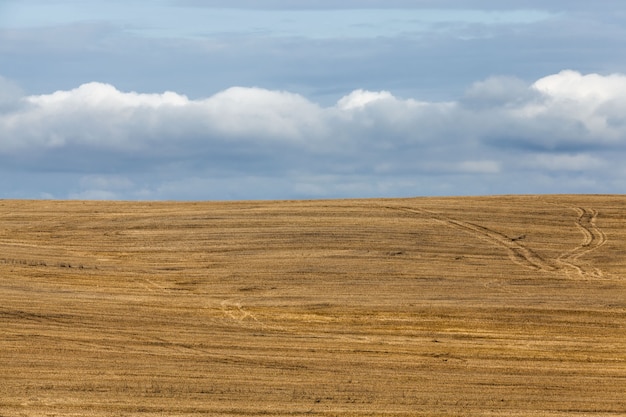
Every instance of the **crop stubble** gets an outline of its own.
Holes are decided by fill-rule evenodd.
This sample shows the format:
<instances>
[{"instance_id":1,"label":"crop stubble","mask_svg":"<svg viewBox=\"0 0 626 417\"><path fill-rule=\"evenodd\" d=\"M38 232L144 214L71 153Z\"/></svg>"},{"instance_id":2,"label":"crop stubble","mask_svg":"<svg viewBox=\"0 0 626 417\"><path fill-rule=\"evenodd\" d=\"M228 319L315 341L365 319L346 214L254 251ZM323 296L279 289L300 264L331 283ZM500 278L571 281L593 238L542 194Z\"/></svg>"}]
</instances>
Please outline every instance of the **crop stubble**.
<instances>
[{"instance_id":1,"label":"crop stubble","mask_svg":"<svg viewBox=\"0 0 626 417\"><path fill-rule=\"evenodd\" d=\"M0 201L0 416L79 415L83 416L156 415L346 415L626 415L626 198L619 196L503 196L488 197L259 202L155 203L102 202Z\"/></svg>"}]
</instances>

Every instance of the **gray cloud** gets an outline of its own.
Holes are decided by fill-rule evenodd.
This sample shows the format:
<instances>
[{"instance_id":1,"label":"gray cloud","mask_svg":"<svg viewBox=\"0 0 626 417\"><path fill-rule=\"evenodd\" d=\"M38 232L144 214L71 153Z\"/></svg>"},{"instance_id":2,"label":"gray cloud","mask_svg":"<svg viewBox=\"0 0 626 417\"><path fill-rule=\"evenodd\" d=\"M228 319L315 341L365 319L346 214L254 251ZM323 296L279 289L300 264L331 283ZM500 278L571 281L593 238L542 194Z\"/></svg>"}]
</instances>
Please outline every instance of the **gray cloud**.
<instances>
[{"instance_id":1,"label":"gray cloud","mask_svg":"<svg viewBox=\"0 0 626 417\"><path fill-rule=\"evenodd\" d=\"M4 107L0 114L0 159L6 172L76 173L73 189L64 191L66 196L89 198L191 198L203 183L207 198L276 198L292 196L330 196L346 194L403 194L414 188L435 193L460 193L459 183L474 183L471 190L502 190L515 185L511 179L520 175L550 183L549 179L575 175L587 179L576 184L605 184L624 184L623 172L616 171L626 153L626 118L622 111L626 94L626 74L601 75L564 71L530 83L511 77L495 77L473 83L459 100L440 102L400 98L387 91L354 90L332 105L320 106L300 94L257 88L233 87L205 98L192 99L174 92L151 94L121 91L110 84L92 82L73 89L19 97L9 81L3 79ZM41 194L55 196L52 190L41 190ZM524 191L528 184L520 184L516 190ZM435 184L427 184L427 178L436 178Z\"/></svg>"},{"instance_id":2,"label":"gray cloud","mask_svg":"<svg viewBox=\"0 0 626 417\"><path fill-rule=\"evenodd\" d=\"M19 107L20 101L21 96L22 98L23 93L20 87L15 83L1 76L0 77L0 112L5 112L14 110Z\"/></svg>"},{"instance_id":3,"label":"gray cloud","mask_svg":"<svg viewBox=\"0 0 626 417\"><path fill-rule=\"evenodd\" d=\"M532 9L561 11L584 10L624 10L624 3L618 0L610 0L594 4L587 1L579 0L545 2L540 0L512 1L488 0L343 0L339 1L327 0L265 0L261 2L253 0L174 0L174 4L186 6L230 8L261 9L357 9L387 9L391 8L412 9L445 9L484 10L509 10Z\"/></svg>"},{"instance_id":4,"label":"gray cloud","mask_svg":"<svg viewBox=\"0 0 626 417\"><path fill-rule=\"evenodd\" d=\"M268 36L254 32L246 22L237 33L198 33L192 38L169 33L158 37L146 35L137 27L107 21L89 21L36 28L0 29L0 54L4 56L2 74L18 82L29 94L39 94L56 89L70 89L79 84L97 80L112 84L123 90L158 91L169 88L193 98L206 97L233 85L256 86L299 93L325 105L332 104L348 91L358 89L387 90L399 97L418 97L425 100L456 99L470 83L496 75L511 75L528 82L563 68L575 68L584 72L610 73L623 70L626 57L614 52L626 48L626 36L621 11L625 6L618 4L607 13L606 3L550 2L551 7L558 7L562 12L548 19L530 22L480 24L460 21L427 25L413 32L405 31L392 36L346 37L335 34L324 39L310 39L306 35ZM521 2L450 2L449 6L473 8L507 4L520 6ZM357 2L329 2L347 7ZM422 8L427 3L410 2ZM232 2L213 2L218 5Z\"/></svg>"},{"instance_id":5,"label":"gray cloud","mask_svg":"<svg viewBox=\"0 0 626 417\"><path fill-rule=\"evenodd\" d=\"M461 101L465 107L477 109L490 108L499 108L503 107L510 108L526 104L535 101L540 101L542 97L541 93L535 89L531 88L531 84L515 77L495 76L482 81L475 82L467 89Z\"/></svg>"},{"instance_id":6,"label":"gray cloud","mask_svg":"<svg viewBox=\"0 0 626 417\"><path fill-rule=\"evenodd\" d=\"M384 0L154 1L79 2L72 0L0 1L0 54L2 61L0 84L0 197L153 198L270 198L439 194L479 194L519 192L626 192L624 90L625 55L616 52L626 49L626 3L619 1ZM271 20L295 17L305 25L275 27ZM316 30L324 16L334 17L330 30ZM211 16L228 16L228 24L211 25ZM352 11L365 8L404 9L399 12ZM395 13L401 14L402 25L390 23ZM347 15L346 24L355 26L345 33L340 26ZM588 76L560 70L571 67Z\"/></svg>"}]
</instances>

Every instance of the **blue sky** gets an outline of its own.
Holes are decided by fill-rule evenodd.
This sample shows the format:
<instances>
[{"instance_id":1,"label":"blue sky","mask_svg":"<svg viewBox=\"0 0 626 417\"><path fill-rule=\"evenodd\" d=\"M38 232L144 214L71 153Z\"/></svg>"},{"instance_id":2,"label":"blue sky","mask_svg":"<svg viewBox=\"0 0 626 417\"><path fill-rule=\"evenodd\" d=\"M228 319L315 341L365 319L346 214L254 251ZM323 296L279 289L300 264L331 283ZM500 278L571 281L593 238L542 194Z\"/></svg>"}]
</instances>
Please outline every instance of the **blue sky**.
<instances>
[{"instance_id":1,"label":"blue sky","mask_svg":"<svg viewBox=\"0 0 626 417\"><path fill-rule=\"evenodd\" d=\"M319 198L532 193L625 193L626 189L626 8L623 2L452 0L265 0L158 0L152 1L0 0L0 198L170 199L191 200Z\"/></svg>"}]
</instances>

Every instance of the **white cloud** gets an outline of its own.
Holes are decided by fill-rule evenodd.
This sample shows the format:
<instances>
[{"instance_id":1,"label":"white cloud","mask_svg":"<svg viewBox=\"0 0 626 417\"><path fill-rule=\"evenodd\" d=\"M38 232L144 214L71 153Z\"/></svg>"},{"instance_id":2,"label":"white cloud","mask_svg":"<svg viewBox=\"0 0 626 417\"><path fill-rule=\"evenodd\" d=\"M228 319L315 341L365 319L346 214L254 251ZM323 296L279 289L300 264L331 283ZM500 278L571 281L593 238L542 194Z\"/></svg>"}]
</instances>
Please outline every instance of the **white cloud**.
<instances>
[{"instance_id":1,"label":"white cloud","mask_svg":"<svg viewBox=\"0 0 626 417\"><path fill-rule=\"evenodd\" d=\"M616 74L605 76L594 74L583 75L573 71L563 71L558 74L545 77L534 83L533 88L543 94L546 100L541 106L531 105L522 110L534 120L548 119L566 123L572 126L577 125L576 130L591 143L613 143L626 141L624 123L625 118L623 110L626 104L626 75Z\"/></svg>"},{"instance_id":2,"label":"white cloud","mask_svg":"<svg viewBox=\"0 0 626 417\"><path fill-rule=\"evenodd\" d=\"M626 75L620 74L613 74L605 76L597 74L590 74L584 75L578 72L570 70L565 70L560 73L544 77L533 84L533 87L539 91L561 102L572 101L578 103L583 103L591 107L595 107L606 102L626 95Z\"/></svg>"},{"instance_id":3,"label":"white cloud","mask_svg":"<svg viewBox=\"0 0 626 417\"><path fill-rule=\"evenodd\" d=\"M484 126L488 127L484 133L495 144L520 148L531 148L549 150L563 150L618 147L626 146L626 118L621 110L626 103L626 75L618 74L604 76L596 74L583 75L573 71L563 71L556 74L539 79L526 90L520 88L520 83L514 80L508 81L500 79L497 89L478 88L482 95L470 90L473 101L465 102L466 106L474 111L476 119L482 116ZM508 84L518 93L509 98L506 89ZM489 114L480 114L484 107L489 107ZM482 99L488 106L480 106ZM491 88L494 83L486 82ZM471 108L475 101L479 104Z\"/></svg>"},{"instance_id":4,"label":"white cloud","mask_svg":"<svg viewBox=\"0 0 626 417\"><path fill-rule=\"evenodd\" d=\"M157 109L164 106L183 106L189 104L187 97L171 92L166 92L162 94L139 94L134 92L124 93L120 92L113 85L94 82L90 82L70 91L58 91L51 94L27 97L25 100L41 107L68 109L91 108L97 111L123 111L129 109L143 107Z\"/></svg>"},{"instance_id":5,"label":"white cloud","mask_svg":"<svg viewBox=\"0 0 626 417\"><path fill-rule=\"evenodd\" d=\"M141 151L156 144L166 143L183 147L185 142L206 138L221 140L236 138L278 141L300 141L317 129L320 110L316 105L295 94L266 90L258 88L231 88L206 99L190 101L186 96L170 92L159 94L142 94L134 92L121 92L111 85L93 82L68 91L58 91L51 94L25 97L22 101L29 105L23 111L0 114L0 128L7 139L0 144L0 152L14 150L24 151L30 148L56 148L68 146L87 146L124 151Z\"/></svg>"},{"instance_id":6,"label":"white cloud","mask_svg":"<svg viewBox=\"0 0 626 417\"><path fill-rule=\"evenodd\" d=\"M323 122L320 118L321 110L318 106L299 95L280 91L271 91L259 88L251 88L235 87L219 93L208 99L199 101L196 104L200 113L206 117L206 128L227 137L252 138L256 140L262 139L271 141L280 140L290 142L301 142L316 133Z\"/></svg>"},{"instance_id":7,"label":"white cloud","mask_svg":"<svg viewBox=\"0 0 626 417\"><path fill-rule=\"evenodd\" d=\"M186 96L171 92L152 94L119 91L113 85L92 82L71 90L24 97L18 109L5 109L0 115L1 153L18 153L33 150L82 148L103 149L118 152L157 152L159 148L180 155L191 155L200 150L246 146L289 146L308 151L339 151L338 146L387 150L418 143L436 146L442 142L458 144L468 140L483 141L521 147L530 146L549 149L572 146L626 146L626 117L622 111L626 102L626 75L582 75L571 70L540 79L530 87L515 79L493 78L474 84L459 102L438 103L397 98L389 92L356 90L340 99L335 106L322 107L297 94L256 88L233 87L205 99L191 100Z\"/></svg>"},{"instance_id":8,"label":"white cloud","mask_svg":"<svg viewBox=\"0 0 626 417\"><path fill-rule=\"evenodd\" d=\"M391 93L387 91L376 92L359 89L341 98L337 103L337 107L342 110L348 110L364 108L367 105L382 100L393 100L395 99Z\"/></svg>"},{"instance_id":9,"label":"white cloud","mask_svg":"<svg viewBox=\"0 0 626 417\"><path fill-rule=\"evenodd\" d=\"M553 174L591 172L604 175L620 175L614 170L607 174L626 147L626 75L585 75L567 70L530 83L512 77L494 77L473 84L458 101L436 102L397 97L388 91L355 90L328 106L322 106L299 94L253 87L233 87L206 98L193 99L174 92L151 94L121 91L112 85L94 82L54 93L21 97L9 81L0 79L5 105L0 108L0 159L5 168L82 173L72 196L88 198L164 196L165 184L185 183L174 178L199 176L200 184L206 175L221 193L235 192L233 178L275 178L271 181L246 180L246 186L268 192L270 183L296 194L346 193L348 189L390 194L408 184L418 184L410 176L436 175L498 177L531 170Z\"/></svg>"}]
</instances>

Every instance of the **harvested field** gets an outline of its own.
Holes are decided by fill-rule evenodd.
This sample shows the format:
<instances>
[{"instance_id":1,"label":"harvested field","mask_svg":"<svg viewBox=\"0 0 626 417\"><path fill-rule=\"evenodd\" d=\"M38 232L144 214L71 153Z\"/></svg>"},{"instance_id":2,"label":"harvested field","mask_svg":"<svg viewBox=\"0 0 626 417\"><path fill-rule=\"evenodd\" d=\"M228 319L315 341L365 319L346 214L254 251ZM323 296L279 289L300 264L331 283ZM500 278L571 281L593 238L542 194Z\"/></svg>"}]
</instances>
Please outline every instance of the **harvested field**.
<instances>
[{"instance_id":1,"label":"harvested field","mask_svg":"<svg viewBox=\"0 0 626 417\"><path fill-rule=\"evenodd\" d=\"M0 201L0 416L185 416L216 415L449 416L609 416L626 415L626 196L502 196L488 197L259 202L153 203L58 201Z\"/></svg>"}]
</instances>

